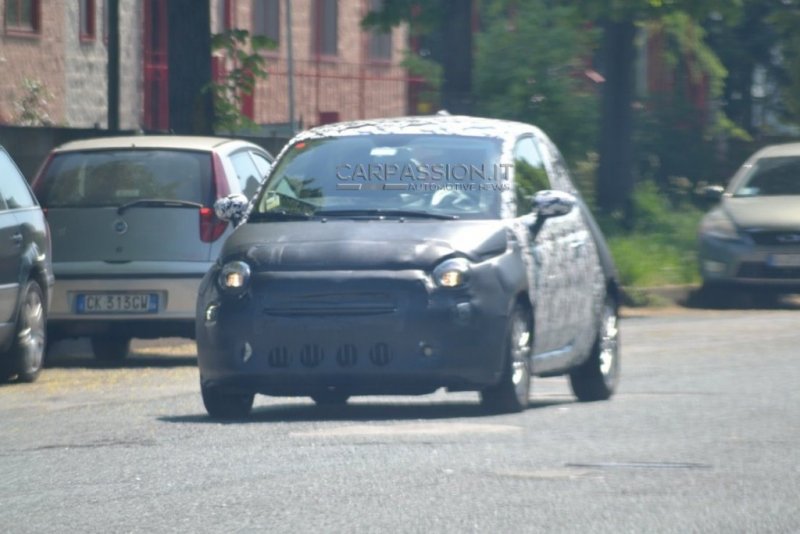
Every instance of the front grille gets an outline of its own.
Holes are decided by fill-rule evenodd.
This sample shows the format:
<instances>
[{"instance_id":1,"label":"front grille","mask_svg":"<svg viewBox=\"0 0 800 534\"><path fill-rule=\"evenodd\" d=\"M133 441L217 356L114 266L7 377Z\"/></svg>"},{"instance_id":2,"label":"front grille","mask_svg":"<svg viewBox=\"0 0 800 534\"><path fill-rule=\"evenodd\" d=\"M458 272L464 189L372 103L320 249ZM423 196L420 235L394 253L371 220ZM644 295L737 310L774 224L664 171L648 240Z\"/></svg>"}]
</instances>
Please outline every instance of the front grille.
<instances>
[{"instance_id":1,"label":"front grille","mask_svg":"<svg viewBox=\"0 0 800 534\"><path fill-rule=\"evenodd\" d=\"M741 278L768 279L800 279L800 267L772 267L763 263L751 262L745 262L740 265L736 277Z\"/></svg>"},{"instance_id":2,"label":"front grille","mask_svg":"<svg viewBox=\"0 0 800 534\"><path fill-rule=\"evenodd\" d=\"M324 359L324 351L319 345L313 344L305 344L300 351L300 360L303 365L311 368L319 366Z\"/></svg>"},{"instance_id":3,"label":"front grille","mask_svg":"<svg viewBox=\"0 0 800 534\"><path fill-rule=\"evenodd\" d=\"M770 246L800 246L800 231L750 231L749 234L755 243L759 245Z\"/></svg>"},{"instance_id":4,"label":"front grille","mask_svg":"<svg viewBox=\"0 0 800 534\"><path fill-rule=\"evenodd\" d=\"M336 359L338 364L342 367L352 367L356 365L358 360L358 352L356 347L351 344L344 344L338 348Z\"/></svg>"},{"instance_id":5,"label":"front grille","mask_svg":"<svg viewBox=\"0 0 800 534\"><path fill-rule=\"evenodd\" d=\"M371 348L369 353L370 361L377 366L384 366L390 363L392 356L388 344L384 343L377 343Z\"/></svg>"},{"instance_id":6,"label":"front grille","mask_svg":"<svg viewBox=\"0 0 800 534\"><path fill-rule=\"evenodd\" d=\"M285 346L277 346L270 349L267 356L267 360L270 366L276 368L287 368L291 363L291 359L288 348Z\"/></svg>"},{"instance_id":7,"label":"front grille","mask_svg":"<svg viewBox=\"0 0 800 534\"><path fill-rule=\"evenodd\" d=\"M375 343L367 343L360 345L348 342L329 345L314 343L307 343L295 346L277 345L265 348L265 352L254 354L253 359L265 358L269 367L276 369L285 369L302 366L307 369L331 369L335 366L344 369L353 369L373 367L387 367L394 361L395 349L388 343L380 341ZM334 355L327 365L326 354ZM360 353L366 356L360 359Z\"/></svg>"}]
</instances>

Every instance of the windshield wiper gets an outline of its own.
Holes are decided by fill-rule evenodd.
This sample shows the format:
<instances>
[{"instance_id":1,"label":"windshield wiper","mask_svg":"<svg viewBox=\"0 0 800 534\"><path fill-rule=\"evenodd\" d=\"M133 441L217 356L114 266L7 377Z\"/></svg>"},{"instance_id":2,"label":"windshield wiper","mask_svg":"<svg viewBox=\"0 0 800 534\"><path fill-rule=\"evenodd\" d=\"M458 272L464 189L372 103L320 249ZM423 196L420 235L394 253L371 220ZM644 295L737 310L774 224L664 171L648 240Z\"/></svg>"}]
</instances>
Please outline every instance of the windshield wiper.
<instances>
[{"instance_id":1,"label":"windshield wiper","mask_svg":"<svg viewBox=\"0 0 800 534\"><path fill-rule=\"evenodd\" d=\"M260 220L264 221L277 220L307 220L311 219L312 215L298 212L292 212L284 210L271 210L273 211L255 212L251 212L248 218L249 223Z\"/></svg>"},{"instance_id":2,"label":"windshield wiper","mask_svg":"<svg viewBox=\"0 0 800 534\"><path fill-rule=\"evenodd\" d=\"M444 220L454 220L460 218L456 215L451 215L411 210L373 208L375 209L351 209L329 210L319 210L314 213L315 216L338 217L392 217L425 218Z\"/></svg>"},{"instance_id":3,"label":"windshield wiper","mask_svg":"<svg viewBox=\"0 0 800 534\"><path fill-rule=\"evenodd\" d=\"M120 205L117 209L117 213L121 215L130 208L138 206L149 207L177 207L194 208L198 209L204 207L200 203L181 200L161 199L138 199Z\"/></svg>"}]
</instances>

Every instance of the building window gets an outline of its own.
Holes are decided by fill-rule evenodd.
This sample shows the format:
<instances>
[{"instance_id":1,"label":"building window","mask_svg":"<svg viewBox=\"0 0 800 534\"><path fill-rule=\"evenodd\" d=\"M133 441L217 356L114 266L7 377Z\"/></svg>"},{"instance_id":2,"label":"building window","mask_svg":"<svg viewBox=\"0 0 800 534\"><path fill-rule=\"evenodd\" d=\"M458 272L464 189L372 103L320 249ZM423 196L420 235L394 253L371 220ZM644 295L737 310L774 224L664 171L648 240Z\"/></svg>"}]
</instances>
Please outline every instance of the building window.
<instances>
[{"instance_id":1,"label":"building window","mask_svg":"<svg viewBox=\"0 0 800 534\"><path fill-rule=\"evenodd\" d=\"M280 0L253 0L253 31L254 35L266 37L272 41L277 46L279 45L280 31Z\"/></svg>"},{"instance_id":2,"label":"building window","mask_svg":"<svg viewBox=\"0 0 800 534\"><path fill-rule=\"evenodd\" d=\"M320 55L335 56L338 52L338 11L337 0L313 0L312 51L313 55Z\"/></svg>"},{"instance_id":3,"label":"building window","mask_svg":"<svg viewBox=\"0 0 800 534\"><path fill-rule=\"evenodd\" d=\"M38 33L40 29L40 0L7 0L5 6L5 25L7 30L13 32Z\"/></svg>"},{"instance_id":4,"label":"building window","mask_svg":"<svg viewBox=\"0 0 800 534\"><path fill-rule=\"evenodd\" d=\"M369 59L383 61L390 61L392 54L392 34L391 30L387 31L383 31L377 28L370 31L369 35L368 50ZM382 10L385 0L370 0L369 5L370 11L376 12Z\"/></svg>"},{"instance_id":5,"label":"building window","mask_svg":"<svg viewBox=\"0 0 800 534\"><path fill-rule=\"evenodd\" d=\"M80 38L83 41L90 40L94 40L96 35L95 26L95 0L79 0Z\"/></svg>"},{"instance_id":6,"label":"building window","mask_svg":"<svg viewBox=\"0 0 800 534\"><path fill-rule=\"evenodd\" d=\"M217 33L223 33L233 28L234 26L234 0L217 0L217 9L216 20Z\"/></svg>"}]
</instances>

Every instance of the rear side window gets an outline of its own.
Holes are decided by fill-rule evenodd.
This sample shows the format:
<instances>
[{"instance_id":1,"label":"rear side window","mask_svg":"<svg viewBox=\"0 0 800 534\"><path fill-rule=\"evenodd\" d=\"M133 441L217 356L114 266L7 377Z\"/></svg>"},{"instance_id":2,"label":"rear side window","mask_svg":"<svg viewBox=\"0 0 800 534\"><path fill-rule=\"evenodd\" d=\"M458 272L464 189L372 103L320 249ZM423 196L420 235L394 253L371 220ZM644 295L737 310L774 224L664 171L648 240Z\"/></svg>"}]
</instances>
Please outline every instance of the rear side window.
<instances>
[{"instance_id":1,"label":"rear side window","mask_svg":"<svg viewBox=\"0 0 800 534\"><path fill-rule=\"evenodd\" d=\"M261 182L264 176L257 167L250 155L246 150L232 155L231 160L233 164L243 192L248 198L252 198Z\"/></svg>"},{"instance_id":2,"label":"rear side window","mask_svg":"<svg viewBox=\"0 0 800 534\"><path fill-rule=\"evenodd\" d=\"M61 153L54 156L37 185L37 191L41 204L46 207L117 206L136 200L151 199L188 201L210 206L212 200L212 162L210 153L190 151L136 149Z\"/></svg>"},{"instance_id":3,"label":"rear side window","mask_svg":"<svg viewBox=\"0 0 800 534\"><path fill-rule=\"evenodd\" d=\"M3 198L8 209L16 209L27 208L35 206L35 201L26 183L24 178L8 154L4 151L0 149L0 194Z\"/></svg>"}]
</instances>

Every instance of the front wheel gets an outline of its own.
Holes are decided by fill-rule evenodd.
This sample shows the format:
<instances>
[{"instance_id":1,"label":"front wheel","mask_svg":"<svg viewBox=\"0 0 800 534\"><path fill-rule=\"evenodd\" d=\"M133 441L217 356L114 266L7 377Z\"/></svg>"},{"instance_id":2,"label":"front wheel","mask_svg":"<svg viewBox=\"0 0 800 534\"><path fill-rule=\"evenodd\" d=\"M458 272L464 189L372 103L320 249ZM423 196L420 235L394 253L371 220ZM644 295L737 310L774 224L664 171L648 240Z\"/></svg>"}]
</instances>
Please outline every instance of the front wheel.
<instances>
[{"instance_id":1,"label":"front wheel","mask_svg":"<svg viewBox=\"0 0 800 534\"><path fill-rule=\"evenodd\" d=\"M217 388L206 387L201 385L201 392L204 405L208 413L212 418L226 420L244 419L250 414L254 401L254 394L229 393Z\"/></svg>"},{"instance_id":2,"label":"front wheel","mask_svg":"<svg viewBox=\"0 0 800 534\"><path fill-rule=\"evenodd\" d=\"M503 374L498 383L481 391L481 401L484 407L495 413L511 413L523 411L529 404L531 377L529 360L532 348L532 322L522 306L517 305L511 314L509 331L506 343L506 355Z\"/></svg>"},{"instance_id":3,"label":"front wheel","mask_svg":"<svg viewBox=\"0 0 800 534\"><path fill-rule=\"evenodd\" d=\"M609 399L613 394L618 383L620 368L620 345L617 308L613 301L607 300L604 306L599 331L589 359L570 373L570 381L573 392L580 401L589 402Z\"/></svg>"},{"instance_id":4,"label":"front wheel","mask_svg":"<svg viewBox=\"0 0 800 534\"><path fill-rule=\"evenodd\" d=\"M27 283L23 292L14 341L7 361L8 369L3 375L16 375L19 382L34 382L38 377L44 363L46 340L46 315L42 290L37 282L31 280Z\"/></svg>"}]
</instances>

